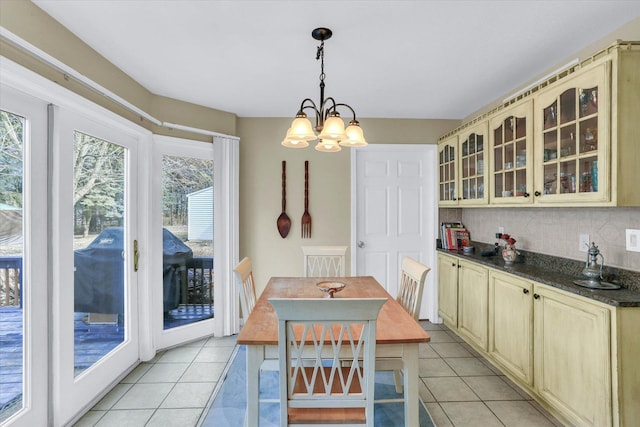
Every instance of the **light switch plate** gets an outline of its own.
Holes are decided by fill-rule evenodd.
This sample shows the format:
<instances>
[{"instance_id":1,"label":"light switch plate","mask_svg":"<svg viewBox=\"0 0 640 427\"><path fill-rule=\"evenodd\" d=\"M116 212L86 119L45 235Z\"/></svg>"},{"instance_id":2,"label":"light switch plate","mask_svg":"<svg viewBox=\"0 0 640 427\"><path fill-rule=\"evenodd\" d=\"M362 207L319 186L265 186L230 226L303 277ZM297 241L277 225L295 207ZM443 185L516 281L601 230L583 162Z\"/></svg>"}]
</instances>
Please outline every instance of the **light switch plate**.
<instances>
[{"instance_id":1,"label":"light switch plate","mask_svg":"<svg viewBox=\"0 0 640 427\"><path fill-rule=\"evenodd\" d=\"M640 252L640 230L630 229L626 229L626 251Z\"/></svg>"}]
</instances>

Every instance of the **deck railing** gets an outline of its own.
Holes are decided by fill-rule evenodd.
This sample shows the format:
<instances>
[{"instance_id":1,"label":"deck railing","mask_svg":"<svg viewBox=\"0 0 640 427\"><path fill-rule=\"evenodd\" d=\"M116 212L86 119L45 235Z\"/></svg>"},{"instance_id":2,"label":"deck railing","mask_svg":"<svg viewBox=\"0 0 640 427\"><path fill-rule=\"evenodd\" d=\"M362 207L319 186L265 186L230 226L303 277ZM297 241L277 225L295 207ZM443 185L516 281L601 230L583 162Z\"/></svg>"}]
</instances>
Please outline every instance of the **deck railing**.
<instances>
[{"instance_id":1,"label":"deck railing","mask_svg":"<svg viewBox=\"0 0 640 427\"><path fill-rule=\"evenodd\" d=\"M201 257L194 257L187 267L187 281L186 279L182 303L189 305L212 306L214 301L213 296L213 258ZM22 256L5 256L0 258L0 306L21 306L22 298Z\"/></svg>"},{"instance_id":2,"label":"deck railing","mask_svg":"<svg viewBox=\"0 0 640 427\"><path fill-rule=\"evenodd\" d=\"M21 306L22 296L22 256L4 256L0 258L0 306Z\"/></svg>"}]
</instances>

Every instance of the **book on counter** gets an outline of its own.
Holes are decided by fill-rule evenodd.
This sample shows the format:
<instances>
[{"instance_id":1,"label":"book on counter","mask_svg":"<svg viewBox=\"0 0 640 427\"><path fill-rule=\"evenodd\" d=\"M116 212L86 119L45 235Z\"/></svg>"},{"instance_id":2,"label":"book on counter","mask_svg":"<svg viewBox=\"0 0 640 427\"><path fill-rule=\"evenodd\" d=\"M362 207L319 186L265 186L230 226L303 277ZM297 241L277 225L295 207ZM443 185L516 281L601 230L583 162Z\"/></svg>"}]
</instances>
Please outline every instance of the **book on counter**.
<instances>
[{"instance_id":1,"label":"book on counter","mask_svg":"<svg viewBox=\"0 0 640 427\"><path fill-rule=\"evenodd\" d=\"M443 249L450 250L457 250L461 249L465 246L468 246L470 242L470 234L461 222L443 222L441 225L441 240Z\"/></svg>"}]
</instances>

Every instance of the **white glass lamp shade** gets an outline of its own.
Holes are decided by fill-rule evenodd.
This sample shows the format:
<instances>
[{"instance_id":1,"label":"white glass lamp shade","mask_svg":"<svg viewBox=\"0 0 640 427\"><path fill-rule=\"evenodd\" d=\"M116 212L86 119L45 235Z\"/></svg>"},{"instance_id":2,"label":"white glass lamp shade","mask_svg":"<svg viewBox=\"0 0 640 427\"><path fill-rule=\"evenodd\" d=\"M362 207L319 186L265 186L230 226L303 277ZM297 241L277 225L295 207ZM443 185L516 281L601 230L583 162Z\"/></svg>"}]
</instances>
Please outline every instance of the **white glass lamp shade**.
<instances>
[{"instance_id":1,"label":"white glass lamp shade","mask_svg":"<svg viewBox=\"0 0 640 427\"><path fill-rule=\"evenodd\" d=\"M291 133L292 129L290 128L289 128L286 135L285 139L281 142L281 146L282 145L289 148L304 148L309 146L309 143L307 141L303 140L296 139L291 137Z\"/></svg>"},{"instance_id":2,"label":"white glass lamp shade","mask_svg":"<svg viewBox=\"0 0 640 427\"><path fill-rule=\"evenodd\" d=\"M347 139L340 141L339 145L346 147L362 147L368 145L363 135L363 131L361 127L356 123L352 122L346 129Z\"/></svg>"},{"instance_id":3,"label":"white glass lamp shade","mask_svg":"<svg viewBox=\"0 0 640 427\"><path fill-rule=\"evenodd\" d=\"M324 122L323 128L321 132L318 136L319 139L324 140L331 140L338 141L343 140L348 138L345 132L344 122L340 117L336 115L337 116L331 116Z\"/></svg>"},{"instance_id":4,"label":"white glass lamp shade","mask_svg":"<svg viewBox=\"0 0 640 427\"><path fill-rule=\"evenodd\" d=\"M291 133L287 135L292 139L303 141L309 141L317 139L317 137L314 132L310 120L305 116L303 117L296 117L293 121L291 127Z\"/></svg>"},{"instance_id":5,"label":"white glass lamp shade","mask_svg":"<svg viewBox=\"0 0 640 427\"><path fill-rule=\"evenodd\" d=\"M341 151L341 148L335 140L328 139L326 140L320 140L315 147L316 150L322 152L336 152Z\"/></svg>"}]
</instances>

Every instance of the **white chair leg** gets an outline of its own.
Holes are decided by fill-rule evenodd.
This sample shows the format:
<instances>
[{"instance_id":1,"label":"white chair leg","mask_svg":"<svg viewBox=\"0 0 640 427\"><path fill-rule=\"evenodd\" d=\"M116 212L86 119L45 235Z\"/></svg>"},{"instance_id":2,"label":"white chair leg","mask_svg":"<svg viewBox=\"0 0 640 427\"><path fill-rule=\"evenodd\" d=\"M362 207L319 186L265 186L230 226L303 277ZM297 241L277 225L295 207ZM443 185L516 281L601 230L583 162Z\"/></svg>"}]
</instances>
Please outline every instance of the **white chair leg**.
<instances>
[{"instance_id":1,"label":"white chair leg","mask_svg":"<svg viewBox=\"0 0 640 427\"><path fill-rule=\"evenodd\" d=\"M397 370L394 370L394 376L396 392L399 394L403 393L403 384L401 375L401 371Z\"/></svg>"}]
</instances>

